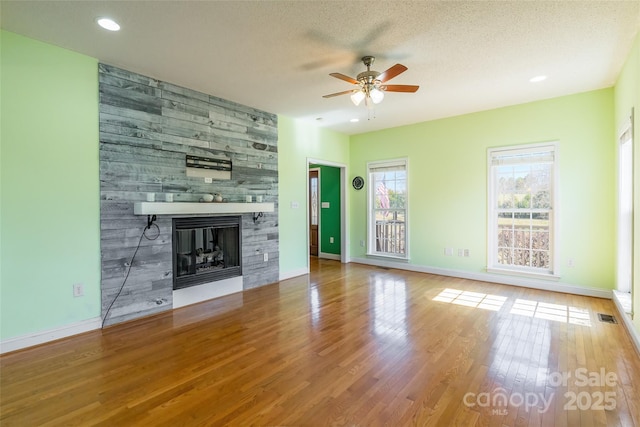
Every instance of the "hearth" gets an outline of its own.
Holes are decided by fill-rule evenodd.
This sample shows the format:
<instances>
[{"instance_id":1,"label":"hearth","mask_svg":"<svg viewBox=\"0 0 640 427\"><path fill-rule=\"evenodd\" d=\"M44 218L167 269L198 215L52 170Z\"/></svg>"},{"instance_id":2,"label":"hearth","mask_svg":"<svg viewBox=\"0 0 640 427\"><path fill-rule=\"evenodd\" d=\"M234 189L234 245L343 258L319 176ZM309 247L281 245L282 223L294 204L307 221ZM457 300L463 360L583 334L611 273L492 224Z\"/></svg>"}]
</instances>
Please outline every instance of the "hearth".
<instances>
[{"instance_id":1,"label":"hearth","mask_svg":"<svg viewBox=\"0 0 640 427\"><path fill-rule=\"evenodd\" d=\"M241 254L241 216L215 216L207 217L173 218L173 286L174 290L230 278L242 275Z\"/></svg>"}]
</instances>

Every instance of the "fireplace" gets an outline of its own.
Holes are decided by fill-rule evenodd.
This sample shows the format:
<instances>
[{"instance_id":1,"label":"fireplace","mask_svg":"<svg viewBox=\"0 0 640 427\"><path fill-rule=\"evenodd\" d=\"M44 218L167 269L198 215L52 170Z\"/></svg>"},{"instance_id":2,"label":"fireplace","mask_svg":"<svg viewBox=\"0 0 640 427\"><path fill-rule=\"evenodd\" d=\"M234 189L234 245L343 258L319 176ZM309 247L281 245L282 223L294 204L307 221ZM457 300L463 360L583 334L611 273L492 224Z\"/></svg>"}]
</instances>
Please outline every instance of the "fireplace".
<instances>
[{"instance_id":1,"label":"fireplace","mask_svg":"<svg viewBox=\"0 0 640 427\"><path fill-rule=\"evenodd\" d=\"M241 216L216 216L212 217L173 218L173 289L175 290L212 282L242 275L241 254Z\"/></svg>"}]
</instances>

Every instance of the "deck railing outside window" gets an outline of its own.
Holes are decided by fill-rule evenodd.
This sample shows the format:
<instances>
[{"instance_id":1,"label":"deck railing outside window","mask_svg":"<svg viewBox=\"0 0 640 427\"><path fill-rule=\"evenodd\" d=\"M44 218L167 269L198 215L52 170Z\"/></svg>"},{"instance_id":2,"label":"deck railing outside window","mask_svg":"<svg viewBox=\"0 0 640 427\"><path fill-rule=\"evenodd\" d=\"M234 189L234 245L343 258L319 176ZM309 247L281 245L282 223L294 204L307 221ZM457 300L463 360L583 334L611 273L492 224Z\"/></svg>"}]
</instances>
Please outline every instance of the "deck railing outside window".
<instances>
[{"instance_id":1,"label":"deck railing outside window","mask_svg":"<svg viewBox=\"0 0 640 427\"><path fill-rule=\"evenodd\" d=\"M376 221L376 229L375 233L376 241L376 251L387 254L404 256L406 252L405 250L406 232L405 221L393 220L383 220L381 221Z\"/></svg>"}]
</instances>

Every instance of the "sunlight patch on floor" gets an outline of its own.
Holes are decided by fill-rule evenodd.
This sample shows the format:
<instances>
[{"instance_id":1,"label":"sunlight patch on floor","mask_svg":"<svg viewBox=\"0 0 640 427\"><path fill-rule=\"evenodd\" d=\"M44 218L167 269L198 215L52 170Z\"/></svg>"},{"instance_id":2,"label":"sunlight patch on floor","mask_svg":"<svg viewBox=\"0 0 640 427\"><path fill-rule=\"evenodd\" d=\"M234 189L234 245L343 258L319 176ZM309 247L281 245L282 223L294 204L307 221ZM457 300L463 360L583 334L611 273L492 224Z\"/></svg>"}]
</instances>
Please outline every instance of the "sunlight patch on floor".
<instances>
[{"instance_id":1,"label":"sunlight patch on floor","mask_svg":"<svg viewBox=\"0 0 640 427\"><path fill-rule=\"evenodd\" d=\"M436 301L477 308L498 312L507 299L507 297L482 293L468 291L464 291L447 288L432 300Z\"/></svg>"},{"instance_id":2,"label":"sunlight patch on floor","mask_svg":"<svg viewBox=\"0 0 640 427\"><path fill-rule=\"evenodd\" d=\"M592 326L589 311L581 308L559 304L546 303L532 300L516 299L510 313L530 317L544 319L585 326Z\"/></svg>"},{"instance_id":3,"label":"sunlight patch on floor","mask_svg":"<svg viewBox=\"0 0 640 427\"><path fill-rule=\"evenodd\" d=\"M542 302L533 300L520 299L516 299L509 313L523 316L585 326L592 326L589 310L576 307ZM499 311L506 302L508 298L502 296L447 288L440 292L433 300L441 302L494 311Z\"/></svg>"}]
</instances>

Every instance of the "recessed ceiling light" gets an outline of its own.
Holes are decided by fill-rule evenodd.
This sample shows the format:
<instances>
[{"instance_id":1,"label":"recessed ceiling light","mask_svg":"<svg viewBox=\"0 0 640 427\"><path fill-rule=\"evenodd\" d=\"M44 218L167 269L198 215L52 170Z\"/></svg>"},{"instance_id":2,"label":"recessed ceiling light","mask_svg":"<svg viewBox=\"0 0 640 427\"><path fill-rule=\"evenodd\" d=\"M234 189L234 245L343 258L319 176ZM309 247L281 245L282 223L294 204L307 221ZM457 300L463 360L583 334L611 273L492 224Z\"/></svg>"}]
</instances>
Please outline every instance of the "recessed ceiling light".
<instances>
[{"instance_id":1,"label":"recessed ceiling light","mask_svg":"<svg viewBox=\"0 0 640 427\"><path fill-rule=\"evenodd\" d=\"M535 77L534 77L529 80L529 81L533 83L540 82L546 80L547 76L545 75L540 75Z\"/></svg>"},{"instance_id":2,"label":"recessed ceiling light","mask_svg":"<svg viewBox=\"0 0 640 427\"><path fill-rule=\"evenodd\" d=\"M102 17L96 19L96 22L103 28L110 31L119 31L120 29L120 25L116 22L113 20L109 18Z\"/></svg>"},{"instance_id":3,"label":"recessed ceiling light","mask_svg":"<svg viewBox=\"0 0 640 427\"><path fill-rule=\"evenodd\" d=\"M353 118L349 120L351 121L350 122L354 123L359 122L359 119L357 118Z\"/></svg>"}]
</instances>

